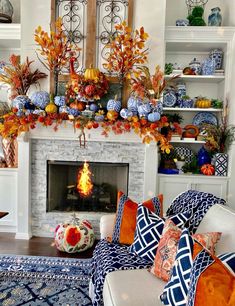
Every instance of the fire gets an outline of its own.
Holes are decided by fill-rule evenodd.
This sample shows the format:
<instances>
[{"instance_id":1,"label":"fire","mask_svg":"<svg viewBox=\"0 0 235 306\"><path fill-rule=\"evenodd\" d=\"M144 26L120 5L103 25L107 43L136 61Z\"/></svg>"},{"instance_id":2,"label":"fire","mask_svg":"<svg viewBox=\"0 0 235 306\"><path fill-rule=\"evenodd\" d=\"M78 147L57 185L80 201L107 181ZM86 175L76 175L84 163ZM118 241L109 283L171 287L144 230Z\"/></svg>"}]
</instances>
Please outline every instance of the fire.
<instances>
[{"instance_id":1,"label":"fire","mask_svg":"<svg viewBox=\"0 0 235 306\"><path fill-rule=\"evenodd\" d=\"M89 164L85 161L85 162L82 169L80 170L79 171L78 176L78 180L77 189L80 195L84 197L86 197L90 195L92 191L93 187L92 181L91 180L91 176L92 174L89 168Z\"/></svg>"}]
</instances>

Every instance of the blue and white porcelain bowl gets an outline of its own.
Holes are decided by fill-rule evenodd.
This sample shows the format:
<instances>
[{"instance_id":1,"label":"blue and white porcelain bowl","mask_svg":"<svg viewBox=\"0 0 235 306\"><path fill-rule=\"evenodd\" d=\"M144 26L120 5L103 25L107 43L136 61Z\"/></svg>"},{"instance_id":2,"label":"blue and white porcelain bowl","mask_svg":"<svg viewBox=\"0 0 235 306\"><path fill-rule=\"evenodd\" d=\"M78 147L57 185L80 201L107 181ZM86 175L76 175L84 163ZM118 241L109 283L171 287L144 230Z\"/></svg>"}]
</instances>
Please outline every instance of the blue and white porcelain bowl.
<instances>
[{"instance_id":1,"label":"blue and white porcelain bowl","mask_svg":"<svg viewBox=\"0 0 235 306\"><path fill-rule=\"evenodd\" d=\"M189 20L185 19L177 19L176 22L176 26L189 26Z\"/></svg>"},{"instance_id":2,"label":"blue and white porcelain bowl","mask_svg":"<svg viewBox=\"0 0 235 306\"><path fill-rule=\"evenodd\" d=\"M34 105L39 108L44 109L48 105L50 101L50 97L48 92L44 91L37 91L39 92L34 92L31 96L31 100Z\"/></svg>"},{"instance_id":3,"label":"blue and white porcelain bowl","mask_svg":"<svg viewBox=\"0 0 235 306\"><path fill-rule=\"evenodd\" d=\"M192 99L179 99L178 102L179 107L182 108L192 108L194 104L194 100Z\"/></svg>"}]
</instances>

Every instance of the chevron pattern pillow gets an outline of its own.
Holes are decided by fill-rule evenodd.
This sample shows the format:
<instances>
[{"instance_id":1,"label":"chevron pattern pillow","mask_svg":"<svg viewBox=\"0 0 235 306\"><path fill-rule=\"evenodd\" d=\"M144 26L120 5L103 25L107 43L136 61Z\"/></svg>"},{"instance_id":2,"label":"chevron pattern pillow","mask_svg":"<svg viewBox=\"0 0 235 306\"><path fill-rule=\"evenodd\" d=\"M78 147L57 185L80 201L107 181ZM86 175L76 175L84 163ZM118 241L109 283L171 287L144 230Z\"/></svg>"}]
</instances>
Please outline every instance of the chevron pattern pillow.
<instances>
[{"instance_id":1,"label":"chevron pattern pillow","mask_svg":"<svg viewBox=\"0 0 235 306\"><path fill-rule=\"evenodd\" d=\"M139 204L137 215L137 223L135 233L134 243L130 247L130 252L134 253L143 258L153 263L155 257L159 241L162 235L163 230L165 222L164 220L144 206ZM183 214L179 214L175 216L170 217L177 226L182 227L188 221L189 217L188 212Z\"/></svg>"},{"instance_id":2,"label":"chevron pattern pillow","mask_svg":"<svg viewBox=\"0 0 235 306\"><path fill-rule=\"evenodd\" d=\"M190 277L191 270L193 263L193 243L194 245L193 239L189 233L188 229L183 229L179 242L178 249L172 273L170 280L165 287L163 293L160 297L163 304L169 306L186 306L187 302L187 297L189 289Z\"/></svg>"}]
</instances>

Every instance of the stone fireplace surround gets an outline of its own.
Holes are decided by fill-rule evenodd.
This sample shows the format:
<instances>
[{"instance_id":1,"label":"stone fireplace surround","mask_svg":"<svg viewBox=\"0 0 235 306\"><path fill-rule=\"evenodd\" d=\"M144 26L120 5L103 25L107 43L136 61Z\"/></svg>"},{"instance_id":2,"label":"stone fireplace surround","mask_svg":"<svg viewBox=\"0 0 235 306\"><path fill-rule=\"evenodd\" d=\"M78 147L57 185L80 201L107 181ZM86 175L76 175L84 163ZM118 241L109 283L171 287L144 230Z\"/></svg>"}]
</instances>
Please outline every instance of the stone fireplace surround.
<instances>
[{"instance_id":1,"label":"stone fireplace surround","mask_svg":"<svg viewBox=\"0 0 235 306\"><path fill-rule=\"evenodd\" d=\"M157 191L157 173L158 157L156 144L144 145L140 137L132 132L120 135L110 134L107 138L101 135L101 129L86 131L86 137L87 141L86 148L80 147L78 139L79 135L79 131L74 132L72 124L67 123L66 126L60 126L56 132L50 127L37 126L37 128L19 137L19 146L18 151L19 155L18 182L17 228L16 239L28 239L32 236L52 237L55 226L61 222L69 221L71 218L71 212L46 212L46 164L47 160L83 161L98 162L106 162L129 163L129 180L128 193L129 197L138 202L145 200L155 195ZM100 217L105 213L85 212L80 212L76 214L80 218L85 218L91 222L94 228L96 236L99 237L99 223Z\"/></svg>"}]
</instances>

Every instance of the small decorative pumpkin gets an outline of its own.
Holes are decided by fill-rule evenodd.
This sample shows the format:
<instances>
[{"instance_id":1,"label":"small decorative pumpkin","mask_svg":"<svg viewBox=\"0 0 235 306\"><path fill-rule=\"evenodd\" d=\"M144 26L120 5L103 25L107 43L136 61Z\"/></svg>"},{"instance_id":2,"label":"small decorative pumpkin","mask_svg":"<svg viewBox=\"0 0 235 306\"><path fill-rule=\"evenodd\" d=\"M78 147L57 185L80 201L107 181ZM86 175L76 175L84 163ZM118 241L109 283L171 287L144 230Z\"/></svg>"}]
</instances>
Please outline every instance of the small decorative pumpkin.
<instances>
[{"instance_id":1,"label":"small decorative pumpkin","mask_svg":"<svg viewBox=\"0 0 235 306\"><path fill-rule=\"evenodd\" d=\"M98 111L99 107L97 104L93 103L91 103L89 109L90 107L90 110L95 112Z\"/></svg>"},{"instance_id":2,"label":"small decorative pumpkin","mask_svg":"<svg viewBox=\"0 0 235 306\"><path fill-rule=\"evenodd\" d=\"M203 175L207 175L209 176L214 175L215 171L215 169L213 165L209 164L204 164L201 168L201 173L205 174Z\"/></svg>"},{"instance_id":3,"label":"small decorative pumpkin","mask_svg":"<svg viewBox=\"0 0 235 306\"><path fill-rule=\"evenodd\" d=\"M107 110L109 111L113 110L117 112L120 112L121 108L121 101L117 100L117 94L114 99L110 99L107 103Z\"/></svg>"},{"instance_id":4,"label":"small decorative pumpkin","mask_svg":"<svg viewBox=\"0 0 235 306\"><path fill-rule=\"evenodd\" d=\"M45 107L49 104L50 100L50 96L48 92L44 91L37 91L39 92L34 92L31 97L31 100L33 104L35 104L36 107L43 109L45 109Z\"/></svg>"},{"instance_id":5,"label":"small decorative pumpkin","mask_svg":"<svg viewBox=\"0 0 235 306\"><path fill-rule=\"evenodd\" d=\"M86 106L86 103L81 101L77 102L77 101L70 103L69 107L70 105L70 107L78 110L81 111L85 110Z\"/></svg>"},{"instance_id":6,"label":"small decorative pumpkin","mask_svg":"<svg viewBox=\"0 0 235 306\"><path fill-rule=\"evenodd\" d=\"M197 102L195 103L197 108L210 108L211 106L211 100L204 98L199 98L195 101Z\"/></svg>"},{"instance_id":7,"label":"small decorative pumpkin","mask_svg":"<svg viewBox=\"0 0 235 306\"><path fill-rule=\"evenodd\" d=\"M107 118L111 121L115 121L118 117L119 114L117 114L119 113L113 110L111 110L107 112Z\"/></svg>"},{"instance_id":8,"label":"small decorative pumpkin","mask_svg":"<svg viewBox=\"0 0 235 306\"><path fill-rule=\"evenodd\" d=\"M56 113L57 111L57 107L52 100L46 107L45 109L46 113Z\"/></svg>"},{"instance_id":9,"label":"small decorative pumpkin","mask_svg":"<svg viewBox=\"0 0 235 306\"><path fill-rule=\"evenodd\" d=\"M54 101L55 105L60 106L58 107L63 106L67 103L66 102L65 96L56 96L54 99Z\"/></svg>"},{"instance_id":10,"label":"small decorative pumpkin","mask_svg":"<svg viewBox=\"0 0 235 306\"><path fill-rule=\"evenodd\" d=\"M153 122L159 121L160 117L161 117L159 113L158 112L154 112L149 114L148 115L148 121Z\"/></svg>"},{"instance_id":11,"label":"small decorative pumpkin","mask_svg":"<svg viewBox=\"0 0 235 306\"><path fill-rule=\"evenodd\" d=\"M120 111L120 115L123 119L127 119L133 117L133 114L131 110L124 108Z\"/></svg>"},{"instance_id":12,"label":"small decorative pumpkin","mask_svg":"<svg viewBox=\"0 0 235 306\"><path fill-rule=\"evenodd\" d=\"M93 68L92 64L89 69L88 67L85 71L84 76L84 78L87 80L94 80L98 78L99 78L99 73L100 73L99 69L95 68Z\"/></svg>"},{"instance_id":13,"label":"small decorative pumpkin","mask_svg":"<svg viewBox=\"0 0 235 306\"><path fill-rule=\"evenodd\" d=\"M142 104L143 102L143 100L138 97L132 96L130 96L128 100L127 105L128 109L132 111L133 112L137 113L138 109L138 106Z\"/></svg>"},{"instance_id":14,"label":"small decorative pumpkin","mask_svg":"<svg viewBox=\"0 0 235 306\"><path fill-rule=\"evenodd\" d=\"M151 111L151 106L149 102L145 103L144 103L138 106L138 109L139 117L147 117L147 116Z\"/></svg>"}]
</instances>

